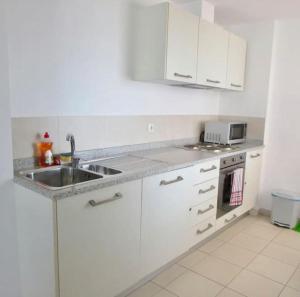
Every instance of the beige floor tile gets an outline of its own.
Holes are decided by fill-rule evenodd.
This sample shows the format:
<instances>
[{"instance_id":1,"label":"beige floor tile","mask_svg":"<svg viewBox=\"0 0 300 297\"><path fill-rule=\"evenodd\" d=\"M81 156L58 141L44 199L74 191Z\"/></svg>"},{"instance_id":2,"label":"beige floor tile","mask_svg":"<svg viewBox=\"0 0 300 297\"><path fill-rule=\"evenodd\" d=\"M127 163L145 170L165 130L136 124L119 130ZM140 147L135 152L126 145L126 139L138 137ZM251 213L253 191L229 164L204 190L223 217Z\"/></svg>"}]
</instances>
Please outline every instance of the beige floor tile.
<instances>
[{"instance_id":1,"label":"beige floor tile","mask_svg":"<svg viewBox=\"0 0 300 297\"><path fill-rule=\"evenodd\" d=\"M300 233L290 230L282 230L278 236L277 235L273 241L279 244L295 249L300 250Z\"/></svg>"},{"instance_id":2,"label":"beige floor tile","mask_svg":"<svg viewBox=\"0 0 300 297\"><path fill-rule=\"evenodd\" d=\"M153 297L177 297L177 296L165 290L161 290L161 291L154 295Z\"/></svg>"},{"instance_id":3,"label":"beige floor tile","mask_svg":"<svg viewBox=\"0 0 300 297\"><path fill-rule=\"evenodd\" d=\"M235 276L241 271L240 267L212 256L209 256L202 261L198 264L193 267L193 271L194 271L200 274L205 277L206 277L223 285L227 285L230 281L232 281Z\"/></svg>"},{"instance_id":4,"label":"beige floor tile","mask_svg":"<svg viewBox=\"0 0 300 297\"><path fill-rule=\"evenodd\" d=\"M235 236L241 232L242 232L243 229L242 226L239 226L238 223L225 230L216 237L218 239L224 241L229 241Z\"/></svg>"},{"instance_id":5,"label":"beige floor tile","mask_svg":"<svg viewBox=\"0 0 300 297\"><path fill-rule=\"evenodd\" d=\"M288 283L288 286L293 288L299 291L300 291L300 269L297 269L296 271Z\"/></svg>"},{"instance_id":6,"label":"beige floor tile","mask_svg":"<svg viewBox=\"0 0 300 297\"><path fill-rule=\"evenodd\" d=\"M199 248L199 252L200 251L207 253L211 253L214 252L214 251L225 243L224 241L218 238L214 238Z\"/></svg>"},{"instance_id":7,"label":"beige floor tile","mask_svg":"<svg viewBox=\"0 0 300 297\"><path fill-rule=\"evenodd\" d=\"M288 287L285 287L281 294L280 293L280 297L300 297L300 291L298 291Z\"/></svg>"},{"instance_id":8,"label":"beige floor tile","mask_svg":"<svg viewBox=\"0 0 300 297\"><path fill-rule=\"evenodd\" d=\"M271 224L264 224L256 223L244 229L244 232L248 234L252 235L265 240L271 240L277 235L278 235L281 230L280 228L275 226Z\"/></svg>"},{"instance_id":9,"label":"beige floor tile","mask_svg":"<svg viewBox=\"0 0 300 297\"><path fill-rule=\"evenodd\" d=\"M188 268L192 268L193 266L197 264L201 261L206 257L207 257L207 254L204 253L197 250L191 253L177 263L183 266Z\"/></svg>"},{"instance_id":10,"label":"beige floor tile","mask_svg":"<svg viewBox=\"0 0 300 297\"><path fill-rule=\"evenodd\" d=\"M126 297L152 297L160 291L162 290L160 287L155 284L151 282L148 282L148 283L141 287L136 290Z\"/></svg>"},{"instance_id":11,"label":"beige floor tile","mask_svg":"<svg viewBox=\"0 0 300 297\"><path fill-rule=\"evenodd\" d=\"M231 289L226 288L218 295L216 296L219 297L242 297L244 296L240 294L231 290Z\"/></svg>"},{"instance_id":12,"label":"beige floor tile","mask_svg":"<svg viewBox=\"0 0 300 297\"><path fill-rule=\"evenodd\" d=\"M261 252L262 254L278 260L284 263L297 267L300 263L300 251L298 251L272 242Z\"/></svg>"},{"instance_id":13,"label":"beige floor tile","mask_svg":"<svg viewBox=\"0 0 300 297\"><path fill-rule=\"evenodd\" d=\"M165 287L170 283L180 276L180 275L184 274L187 270L183 267L175 264L176 265L174 265L162 272L151 281L153 282L160 286Z\"/></svg>"},{"instance_id":14,"label":"beige floor tile","mask_svg":"<svg viewBox=\"0 0 300 297\"><path fill-rule=\"evenodd\" d=\"M241 233L237 235L230 240L230 243L241 247L257 253L263 250L263 248L265 248L269 242L269 241L250 235L242 233Z\"/></svg>"},{"instance_id":15,"label":"beige floor tile","mask_svg":"<svg viewBox=\"0 0 300 297\"><path fill-rule=\"evenodd\" d=\"M291 277L295 271L295 267L281 262L277 260L267 257L263 255L258 255L249 265L246 269L259 274L260 274L280 283L286 284Z\"/></svg>"},{"instance_id":16,"label":"beige floor tile","mask_svg":"<svg viewBox=\"0 0 300 297\"><path fill-rule=\"evenodd\" d=\"M213 255L224 260L236 265L243 267L245 267L253 260L256 255L256 254L250 251L243 248L238 247L238 246L226 243L211 254Z\"/></svg>"},{"instance_id":17,"label":"beige floor tile","mask_svg":"<svg viewBox=\"0 0 300 297\"><path fill-rule=\"evenodd\" d=\"M244 270L230 283L229 288L230 288L248 297L278 297L283 287L283 285L273 281L254 273Z\"/></svg>"},{"instance_id":18,"label":"beige floor tile","mask_svg":"<svg viewBox=\"0 0 300 297\"><path fill-rule=\"evenodd\" d=\"M224 287L220 285L201 276L192 272L188 272L178 278L170 284L167 288L168 290L181 297L215 297Z\"/></svg>"}]
</instances>

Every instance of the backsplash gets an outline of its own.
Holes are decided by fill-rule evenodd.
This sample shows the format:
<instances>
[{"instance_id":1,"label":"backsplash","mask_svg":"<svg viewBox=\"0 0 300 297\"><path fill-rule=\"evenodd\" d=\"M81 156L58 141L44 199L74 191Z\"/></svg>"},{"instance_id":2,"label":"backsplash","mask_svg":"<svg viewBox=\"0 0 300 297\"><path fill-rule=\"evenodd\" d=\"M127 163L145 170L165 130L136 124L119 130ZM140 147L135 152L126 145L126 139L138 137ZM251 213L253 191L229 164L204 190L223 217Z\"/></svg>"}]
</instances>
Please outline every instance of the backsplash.
<instances>
[{"instance_id":1,"label":"backsplash","mask_svg":"<svg viewBox=\"0 0 300 297\"><path fill-rule=\"evenodd\" d=\"M243 120L249 122L248 138L263 140L265 119L261 118L237 117L210 115L162 115L160 116L76 116L17 118L12 118L13 146L14 159L27 158L33 156L33 145L38 134L47 131L49 132L54 143L54 153L68 152L70 149L69 143L65 140L67 134L71 133L75 135L76 143L76 150L81 151L120 146L174 140L179 139L198 138L204 126L205 121L221 119ZM154 125L154 133L148 133L148 126L150 123Z\"/></svg>"}]
</instances>

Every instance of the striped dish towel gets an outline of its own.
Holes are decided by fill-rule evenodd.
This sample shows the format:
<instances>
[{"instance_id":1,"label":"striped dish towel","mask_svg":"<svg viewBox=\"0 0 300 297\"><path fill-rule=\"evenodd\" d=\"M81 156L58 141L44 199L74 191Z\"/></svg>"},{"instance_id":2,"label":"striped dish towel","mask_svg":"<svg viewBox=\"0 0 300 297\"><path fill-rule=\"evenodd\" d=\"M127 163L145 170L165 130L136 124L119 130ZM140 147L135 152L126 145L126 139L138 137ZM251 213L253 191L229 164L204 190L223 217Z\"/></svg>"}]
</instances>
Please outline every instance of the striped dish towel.
<instances>
[{"instance_id":1,"label":"striped dish towel","mask_svg":"<svg viewBox=\"0 0 300 297\"><path fill-rule=\"evenodd\" d=\"M232 179L232 185L230 201L230 206L238 206L242 205L243 201L243 182L244 170L243 168L239 168L235 170L234 171Z\"/></svg>"}]
</instances>

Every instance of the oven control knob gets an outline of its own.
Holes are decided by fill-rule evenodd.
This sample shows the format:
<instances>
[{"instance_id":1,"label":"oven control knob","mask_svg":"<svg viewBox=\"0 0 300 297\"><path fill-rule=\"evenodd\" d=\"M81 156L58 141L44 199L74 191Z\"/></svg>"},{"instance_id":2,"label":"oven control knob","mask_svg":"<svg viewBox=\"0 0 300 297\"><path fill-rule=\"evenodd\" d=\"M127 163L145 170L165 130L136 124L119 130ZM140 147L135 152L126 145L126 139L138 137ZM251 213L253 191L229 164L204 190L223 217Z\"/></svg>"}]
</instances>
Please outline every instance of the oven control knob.
<instances>
[{"instance_id":1,"label":"oven control knob","mask_svg":"<svg viewBox=\"0 0 300 297\"><path fill-rule=\"evenodd\" d=\"M236 161L235 158L232 158L232 162L235 162Z\"/></svg>"},{"instance_id":2,"label":"oven control knob","mask_svg":"<svg viewBox=\"0 0 300 297\"><path fill-rule=\"evenodd\" d=\"M243 156L240 156L240 160L243 160Z\"/></svg>"},{"instance_id":3,"label":"oven control knob","mask_svg":"<svg viewBox=\"0 0 300 297\"><path fill-rule=\"evenodd\" d=\"M223 164L226 165L227 161L225 160L224 159Z\"/></svg>"}]
</instances>

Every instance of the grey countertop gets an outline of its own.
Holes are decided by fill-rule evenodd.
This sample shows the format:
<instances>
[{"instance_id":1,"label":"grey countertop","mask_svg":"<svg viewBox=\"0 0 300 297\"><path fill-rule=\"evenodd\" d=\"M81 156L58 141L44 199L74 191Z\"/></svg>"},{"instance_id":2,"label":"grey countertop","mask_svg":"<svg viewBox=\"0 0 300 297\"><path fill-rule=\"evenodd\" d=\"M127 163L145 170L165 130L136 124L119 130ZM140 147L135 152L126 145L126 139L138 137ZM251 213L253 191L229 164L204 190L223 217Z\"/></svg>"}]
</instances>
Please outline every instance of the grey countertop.
<instances>
[{"instance_id":1,"label":"grey countertop","mask_svg":"<svg viewBox=\"0 0 300 297\"><path fill-rule=\"evenodd\" d=\"M264 146L262 141L250 140L245 143L238 145L239 149L232 152L217 153L194 151L184 149L182 145L178 146L170 146L155 148L147 149L127 151L121 155L112 156L101 160L101 165L123 171L118 175L112 176L97 180L71 186L70 187L56 190L50 190L20 175L18 170L15 175L15 182L25 187L41 194L46 197L53 199L60 199L73 196L126 182L170 171L195 165L200 163L218 159L228 156L257 149Z\"/></svg>"}]
</instances>

